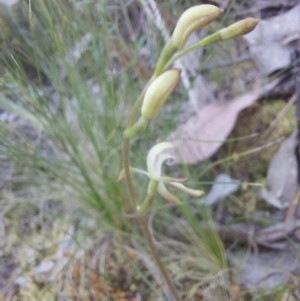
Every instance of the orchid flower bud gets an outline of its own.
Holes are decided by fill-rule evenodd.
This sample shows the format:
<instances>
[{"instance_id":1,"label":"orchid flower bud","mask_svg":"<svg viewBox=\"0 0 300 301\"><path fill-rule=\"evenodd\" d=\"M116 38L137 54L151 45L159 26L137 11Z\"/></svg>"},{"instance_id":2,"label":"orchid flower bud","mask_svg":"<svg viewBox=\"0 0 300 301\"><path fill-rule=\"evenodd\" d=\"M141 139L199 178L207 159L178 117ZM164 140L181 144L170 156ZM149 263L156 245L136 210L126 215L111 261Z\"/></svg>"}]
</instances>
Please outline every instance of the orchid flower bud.
<instances>
[{"instance_id":1,"label":"orchid flower bud","mask_svg":"<svg viewBox=\"0 0 300 301\"><path fill-rule=\"evenodd\" d=\"M226 40L237 37L238 36L244 35L250 32L256 27L260 20L259 19L251 18L247 18L242 20L241 20L227 27L220 30L219 32L221 40Z\"/></svg>"},{"instance_id":2,"label":"orchid flower bud","mask_svg":"<svg viewBox=\"0 0 300 301\"><path fill-rule=\"evenodd\" d=\"M200 29L217 19L223 11L214 5L206 5L198 5L190 8L185 11L181 16L178 21L173 33L172 38L172 43L174 47L178 49L182 48L185 44L188 38L193 31Z\"/></svg>"},{"instance_id":3,"label":"orchid flower bud","mask_svg":"<svg viewBox=\"0 0 300 301\"><path fill-rule=\"evenodd\" d=\"M136 123L132 126L128 128L124 131L124 136L128 138L135 136L144 130L150 120L155 118L159 112L161 107L167 99L172 93L176 87L180 79L181 69L173 69L165 72L159 76L151 83L146 92L144 98L141 110L142 115Z\"/></svg>"},{"instance_id":4,"label":"orchid flower bud","mask_svg":"<svg viewBox=\"0 0 300 301\"><path fill-rule=\"evenodd\" d=\"M150 120L155 118L159 112L160 109L167 99L172 93L176 87L178 83L180 78L181 70L179 69L173 69L165 72L159 76L154 80L146 91L144 99L141 110L142 114L142 118L146 120Z\"/></svg>"}]
</instances>

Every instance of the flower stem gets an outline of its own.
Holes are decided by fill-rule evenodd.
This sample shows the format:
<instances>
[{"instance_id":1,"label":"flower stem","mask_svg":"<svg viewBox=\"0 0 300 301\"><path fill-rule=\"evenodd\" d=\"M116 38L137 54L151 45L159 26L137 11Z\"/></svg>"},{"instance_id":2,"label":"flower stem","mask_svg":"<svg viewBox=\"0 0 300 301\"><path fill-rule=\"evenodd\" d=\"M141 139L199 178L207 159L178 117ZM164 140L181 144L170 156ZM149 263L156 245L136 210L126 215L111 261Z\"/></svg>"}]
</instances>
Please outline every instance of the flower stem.
<instances>
[{"instance_id":1,"label":"flower stem","mask_svg":"<svg viewBox=\"0 0 300 301\"><path fill-rule=\"evenodd\" d=\"M139 108L141 107L145 94L148 88L155 78L153 75L150 80L149 80L147 84L139 96L132 109L130 113L129 118L127 123L126 128L127 129L133 125L135 117Z\"/></svg>"},{"instance_id":2,"label":"flower stem","mask_svg":"<svg viewBox=\"0 0 300 301\"><path fill-rule=\"evenodd\" d=\"M153 255L155 261L169 289L171 293L176 301L181 301L164 265L160 258L158 251L153 241L152 236L148 228L147 224L147 220L145 215L139 215L138 218L146 239L149 246ZM132 182L130 171L130 162L129 158L130 144L130 138L123 137L123 167L124 165L126 183L129 191L130 197L134 206L136 212L137 214L137 209L139 205ZM129 119L127 123L126 129L132 126L137 112L141 105L146 91L148 87L155 77L153 76L149 81L137 100L130 114Z\"/></svg>"},{"instance_id":3,"label":"flower stem","mask_svg":"<svg viewBox=\"0 0 300 301\"><path fill-rule=\"evenodd\" d=\"M176 301L181 301L181 300L175 288L161 259L157 249L153 241L152 235L151 234L148 228L147 221L145 216L139 216L139 221L143 230L146 239L153 255L157 265L171 293Z\"/></svg>"},{"instance_id":4,"label":"flower stem","mask_svg":"<svg viewBox=\"0 0 300 301\"><path fill-rule=\"evenodd\" d=\"M130 139L128 138L124 138L123 141L123 165L125 172L125 177L127 186L129 191L130 197L134 206L135 210L136 211L139 205L132 182L130 171L129 167L130 167L129 157L130 145Z\"/></svg>"},{"instance_id":5,"label":"flower stem","mask_svg":"<svg viewBox=\"0 0 300 301\"><path fill-rule=\"evenodd\" d=\"M180 58L190 52L201 47L220 41L220 37L219 32L216 32L206 37L197 43L194 44L188 47L180 52L176 55L173 56L173 58L171 58L165 66L164 70L166 70L168 68L175 62Z\"/></svg>"}]
</instances>

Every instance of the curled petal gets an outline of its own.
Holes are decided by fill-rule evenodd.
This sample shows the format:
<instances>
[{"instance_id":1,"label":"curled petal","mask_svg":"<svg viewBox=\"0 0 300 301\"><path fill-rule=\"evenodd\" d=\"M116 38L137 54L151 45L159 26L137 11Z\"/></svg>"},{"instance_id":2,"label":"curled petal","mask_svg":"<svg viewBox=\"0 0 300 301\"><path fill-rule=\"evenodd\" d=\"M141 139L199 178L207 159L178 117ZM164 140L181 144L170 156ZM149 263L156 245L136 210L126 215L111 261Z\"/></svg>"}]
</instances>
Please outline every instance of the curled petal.
<instances>
[{"instance_id":1,"label":"curled petal","mask_svg":"<svg viewBox=\"0 0 300 301\"><path fill-rule=\"evenodd\" d=\"M130 173L138 173L143 174L149 177L148 173L140 169L134 168L132 167L128 168L130 169ZM126 178L125 169L122 169L119 174L117 181L118 182L125 179Z\"/></svg>"},{"instance_id":2,"label":"curled petal","mask_svg":"<svg viewBox=\"0 0 300 301\"><path fill-rule=\"evenodd\" d=\"M157 188L157 192L164 198L170 202L175 204L177 205L181 204L181 202L177 197L170 193L162 182L159 182Z\"/></svg>"},{"instance_id":3,"label":"curled petal","mask_svg":"<svg viewBox=\"0 0 300 301\"><path fill-rule=\"evenodd\" d=\"M161 169L162 163L166 160L175 158L174 157L174 156L168 153L164 153L165 150L170 148L174 148L173 144L172 144L168 142L162 142L152 147L148 154L147 159L147 167L149 175L149 177L153 179L157 179L160 178L161 174Z\"/></svg>"},{"instance_id":4,"label":"curled petal","mask_svg":"<svg viewBox=\"0 0 300 301\"><path fill-rule=\"evenodd\" d=\"M204 193L203 191L199 190L191 189L187 187L180 183L177 183L174 182L170 183L170 184L176 187L189 195L193 197L199 197L203 195Z\"/></svg>"}]
</instances>

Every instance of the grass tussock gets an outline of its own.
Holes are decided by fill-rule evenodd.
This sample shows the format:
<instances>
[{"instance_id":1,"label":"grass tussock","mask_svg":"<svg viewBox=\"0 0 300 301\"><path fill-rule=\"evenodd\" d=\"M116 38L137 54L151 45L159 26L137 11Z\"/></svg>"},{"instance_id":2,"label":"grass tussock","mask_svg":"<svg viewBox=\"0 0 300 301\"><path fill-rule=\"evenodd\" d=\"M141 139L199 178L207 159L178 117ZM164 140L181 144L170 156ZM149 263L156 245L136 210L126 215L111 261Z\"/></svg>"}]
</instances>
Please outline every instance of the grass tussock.
<instances>
[{"instance_id":1,"label":"grass tussock","mask_svg":"<svg viewBox=\"0 0 300 301\"><path fill-rule=\"evenodd\" d=\"M124 188L115 182L121 166L120 140L124 108L134 92L131 82L133 78L123 76L126 71L113 60L117 53L109 52L111 41L118 40L119 34L109 5L104 1L97 3L87 3L67 2L61 3L37 1L26 3L22 3L8 14L18 38L15 44L4 36L2 42L1 62L3 74L0 96L0 105L17 120L9 124L1 121L1 153L4 159L14 162L13 177L17 185L38 184L59 190L66 201L76 201L85 206L96 208L102 219L117 227L122 225L122 210L128 209L128 203L124 196ZM121 13L120 6L116 13ZM18 175L22 172L22 180Z\"/></svg>"}]
</instances>

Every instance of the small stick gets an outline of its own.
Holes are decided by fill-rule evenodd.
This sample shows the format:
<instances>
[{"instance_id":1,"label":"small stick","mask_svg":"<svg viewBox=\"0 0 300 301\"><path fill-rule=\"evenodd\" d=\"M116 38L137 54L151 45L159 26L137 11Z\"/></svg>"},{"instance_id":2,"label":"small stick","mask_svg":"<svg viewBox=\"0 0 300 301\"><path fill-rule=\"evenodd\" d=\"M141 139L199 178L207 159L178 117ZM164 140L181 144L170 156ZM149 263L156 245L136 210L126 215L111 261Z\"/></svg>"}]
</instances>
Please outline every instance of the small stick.
<instances>
[{"instance_id":1,"label":"small stick","mask_svg":"<svg viewBox=\"0 0 300 301\"><path fill-rule=\"evenodd\" d=\"M299 188L296 196L292 203L290 205L286 213L285 221L287 221L292 219L296 216L295 215L299 201L300 197L300 190Z\"/></svg>"}]
</instances>

